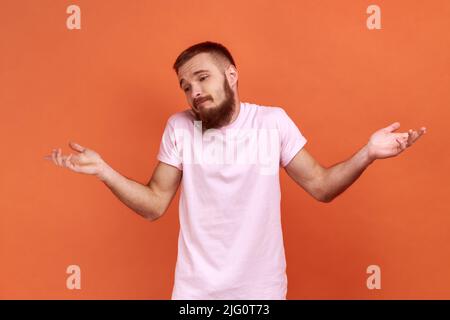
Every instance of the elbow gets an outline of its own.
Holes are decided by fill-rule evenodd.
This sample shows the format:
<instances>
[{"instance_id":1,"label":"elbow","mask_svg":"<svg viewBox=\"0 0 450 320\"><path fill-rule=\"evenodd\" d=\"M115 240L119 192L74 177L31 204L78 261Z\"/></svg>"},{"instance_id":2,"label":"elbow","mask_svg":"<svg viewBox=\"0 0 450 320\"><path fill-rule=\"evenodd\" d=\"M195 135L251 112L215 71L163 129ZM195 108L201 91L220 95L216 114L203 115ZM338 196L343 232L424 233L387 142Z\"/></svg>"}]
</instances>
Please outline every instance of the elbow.
<instances>
[{"instance_id":1,"label":"elbow","mask_svg":"<svg viewBox=\"0 0 450 320\"><path fill-rule=\"evenodd\" d=\"M327 203L329 203L335 198L329 194L328 194L324 192L318 192L315 198L320 202Z\"/></svg>"},{"instance_id":2,"label":"elbow","mask_svg":"<svg viewBox=\"0 0 450 320\"><path fill-rule=\"evenodd\" d=\"M146 210L144 211L136 211L137 214L143 217L143 218L152 222L157 220L165 213L160 210Z\"/></svg>"},{"instance_id":3,"label":"elbow","mask_svg":"<svg viewBox=\"0 0 450 320\"><path fill-rule=\"evenodd\" d=\"M333 196L332 198L329 193L327 193L323 187L317 187L308 192L319 202L327 203L331 202L333 200Z\"/></svg>"},{"instance_id":4,"label":"elbow","mask_svg":"<svg viewBox=\"0 0 450 320\"><path fill-rule=\"evenodd\" d=\"M334 198L335 197L331 194L329 186L327 185L326 178L326 171L322 171L324 172L320 175L320 178L316 184L315 192L316 194L316 199L321 202L326 203L327 203L331 202Z\"/></svg>"},{"instance_id":5,"label":"elbow","mask_svg":"<svg viewBox=\"0 0 450 320\"><path fill-rule=\"evenodd\" d=\"M161 202L161 197L159 197L155 195L151 200L150 204L145 210L145 217L147 220L154 221L158 220L166 211L168 207L168 206Z\"/></svg>"},{"instance_id":6,"label":"elbow","mask_svg":"<svg viewBox=\"0 0 450 320\"><path fill-rule=\"evenodd\" d=\"M324 196L320 198L319 201L325 203L330 203L334 198L332 197Z\"/></svg>"},{"instance_id":7,"label":"elbow","mask_svg":"<svg viewBox=\"0 0 450 320\"><path fill-rule=\"evenodd\" d=\"M161 202L157 202L149 211L148 218L150 221L154 221L160 219L166 212L169 208L169 206L170 202L163 201Z\"/></svg>"},{"instance_id":8,"label":"elbow","mask_svg":"<svg viewBox=\"0 0 450 320\"><path fill-rule=\"evenodd\" d=\"M164 213L164 211L155 211L157 212L152 212L145 215L145 218L150 221L152 222L158 220Z\"/></svg>"}]
</instances>

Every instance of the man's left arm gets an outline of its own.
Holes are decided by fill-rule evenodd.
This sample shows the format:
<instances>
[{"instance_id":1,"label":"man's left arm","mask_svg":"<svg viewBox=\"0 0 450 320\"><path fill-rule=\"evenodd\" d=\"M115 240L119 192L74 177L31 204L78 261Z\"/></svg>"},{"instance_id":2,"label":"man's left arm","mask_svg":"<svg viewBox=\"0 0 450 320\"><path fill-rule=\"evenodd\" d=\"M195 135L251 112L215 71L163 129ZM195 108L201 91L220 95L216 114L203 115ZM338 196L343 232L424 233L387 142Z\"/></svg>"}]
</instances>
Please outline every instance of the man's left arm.
<instances>
[{"instance_id":1,"label":"man's left arm","mask_svg":"<svg viewBox=\"0 0 450 320\"><path fill-rule=\"evenodd\" d=\"M396 122L389 126L376 131L370 138L368 143L350 158L344 161L327 168L322 167L305 149L301 150L290 162L285 168L288 175L317 200L324 202L330 202L349 187L373 161L396 156L412 145L418 138L426 132L426 128L424 127L417 131L411 129L406 133L394 132L400 127L400 123Z\"/></svg>"}]
</instances>

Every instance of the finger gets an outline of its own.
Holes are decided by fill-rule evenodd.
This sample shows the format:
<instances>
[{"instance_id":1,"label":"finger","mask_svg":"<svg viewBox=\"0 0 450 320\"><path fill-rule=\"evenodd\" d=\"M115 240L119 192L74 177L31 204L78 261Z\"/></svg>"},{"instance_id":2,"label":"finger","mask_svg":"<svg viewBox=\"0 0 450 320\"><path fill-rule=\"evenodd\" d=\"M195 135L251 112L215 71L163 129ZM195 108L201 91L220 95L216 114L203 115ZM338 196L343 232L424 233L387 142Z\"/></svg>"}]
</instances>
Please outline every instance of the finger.
<instances>
[{"instance_id":1,"label":"finger","mask_svg":"<svg viewBox=\"0 0 450 320\"><path fill-rule=\"evenodd\" d=\"M420 132L418 133L417 131L413 131L412 142L414 142L423 134Z\"/></svg>"},{"instance_id":2,"label":"finger","mask_svg":"<svg viewBox=\"0 0 450 320\"><path fill-rule=\"evenodd\" d=\"M58 148L57 155L57 160L59 165L62 166L63 166L62 159L61 154L62 156L62 152L61 148Z\"/></svg>"},{"instance_id":3,"label":"finger","mask_svg":"<svg viewBox=\"0 0 450 320\"><path fill-rule=\"evenodd\" d=\"M67 162L68 168L76 172L79 172L79 166L75 163L71 161L72 157L72 154L68 157Z\"/></svg>"},{"instance_id":4,"label":"finger","mask_svg":"<svg viewBox=\"0 0 450 320\"><path fill-rule=\"evenodd\" d=\"M66 161L68 157L69 156L66 156L62 155L61 158L61 165L64 167L66 167Z\"/></svg>"},{"instance_id":5,"label":"finger","mask_svg":"<svg viewBox=\"0 0 450 320\"><path fill-rule=\"evenodd\" d=\"M83 152L87 149L86 148L74 142L69 142L69 146L73 149L79 152Z\"/></svg>"},{"instance_id":6,"label":"finger","mask_svg":"<svg viewBox=\"0 0 450 320\"><path fill-rule=\"evenodd\" d=\"M403 149L405 149L409 146L408 142L408 138L406 138L402 140Z\"/></svg>"},{"instance_id":7,"label":"finger","mask_svg":"<svg viewBox=\"0 0 450 320\"><path fill-rule=\"evenodd\" d=\"M408 132L406 133L393 133L394 136L401 141L409 139L408 138L409 134Z\"/></svg>"},{"instance_id":8,"label":"finger","mask_svg":"<svg viewBox=\"0 0 450 320\"><path fill-rule=\"evenodd\" d=\"M59 161L59 148L55 150L55 155L56 165L60 166Z\"/></svg>"},{"instance_id":9,"label":"finger","mask_svg":"<svg viewBox=\"0 0 450 320\"><path fill-rule=\"evenodd\" d=\"M418 131L420 132L413 131L414 133L412 140L412 142L414 142L421 136L425 133L426 133L426 129L427 128L423 127Z\"/></svg>"},{"instance_id":10,"label":"finger","mask_svg":"<svg viewBox=\"0 0 450 320\"><path fill-rule=\"evenodd\" d=\"M426 127L422 127L419 132L419 135L425 134L427 130Z\"/></svg>"},{"instance_id":11,"label":"finger","mask_svg":"<svg viewBox=\"0 0 450 320\"><path fill-rule=\"evenodd\" d=\"M399 151L403 151L406 147L404 141L400 140L401 139L396 139L397 143L398 143L398 147L397 148L401 150Z\"/></svg>"},{"instance_id":12,"label":"finger","mask_svg":"<svg viewBox=\"0 0 450 320\"><path fill-rule=\"evenodd\" d=\"M52 156L53 163L56 165L58 165L58 163L56 157L56 149L53 149L52 152L51 156Z\"/></svg>"},{"instance_id":13,"label":"finger","mask_svg":"<svg viewBox=\"0 0 450 320\"><path fill-rule=\"evenodd\" d=\"M65 166L69 168L71 168L72 163L71 162L70 160L72 156L72 154L69 155L69 156L65 158L64 163Z\"/></svg>"},{"instance_id":14,"label":"finger","mask_svg":"<svg viewBox=\"0 0 450 320\"><path fill-rule=\"evenodd\" d=\"M388 132L392 132L396 130L400 127L400 123L399 122L395 122L393 123L384 129Z\"/></svg>"},{"instance_id":15,"label":"finger","mask_svg":"<svg viewBox=\"0 0 450 320\"><path fill-rule=\"evenodd\" d=\"M414 131L411 129L409 129L408 134L407 144L408 146L412 144L414 140L415 135L415 131Z\"/></svg>"},{"instance_id":16,"label":"finger","mask_svg":"<svg viewBox=\"0 0 450 320\"><path fill-rule=\"evenodd\" d=\"M425 127L421 127L418 131L414 131L414 134L415 132L417 136L421 136L421 135L426 133L426 129Z\"/></svg>"}]
</instances>

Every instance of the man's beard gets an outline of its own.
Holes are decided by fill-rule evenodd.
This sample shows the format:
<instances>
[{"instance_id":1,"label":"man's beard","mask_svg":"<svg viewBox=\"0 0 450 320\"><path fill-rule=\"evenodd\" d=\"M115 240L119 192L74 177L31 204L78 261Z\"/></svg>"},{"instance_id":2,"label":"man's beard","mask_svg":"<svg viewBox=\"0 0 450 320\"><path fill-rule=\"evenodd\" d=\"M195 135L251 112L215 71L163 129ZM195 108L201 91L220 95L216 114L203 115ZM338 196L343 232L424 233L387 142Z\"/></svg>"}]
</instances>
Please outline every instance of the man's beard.
<instances>
[{"instance_id":1,"label":"man's beard","mask_svg":"<svg viewBox=\"0 0 450 320\"><path fill-rule=\"evenodd\" d=\"M191 109L197 121L202 121L202 131L212 128L219 128L229 123L232 117L233 112L235 109L235 104L234 93L228 83L225 77L223 86L224 88L225 97L224 101L217 106L208 108L204 108L196 106L197 110ZM212 101L212 99L209 95L209 101Z\"/></svg>"}]
</instances>

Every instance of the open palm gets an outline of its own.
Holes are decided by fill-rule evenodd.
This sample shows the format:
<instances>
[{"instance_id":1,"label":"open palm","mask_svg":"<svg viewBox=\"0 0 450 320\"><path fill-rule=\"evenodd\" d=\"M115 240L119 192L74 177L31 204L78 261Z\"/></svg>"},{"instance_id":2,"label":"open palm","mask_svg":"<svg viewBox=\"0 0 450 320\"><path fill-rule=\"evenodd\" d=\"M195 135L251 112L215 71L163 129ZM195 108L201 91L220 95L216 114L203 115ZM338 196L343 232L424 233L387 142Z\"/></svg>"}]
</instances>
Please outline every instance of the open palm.
<instances>
[{"instance_id":1,"label":"open palm","mask_svg":"<svg viewBox=\"0 0 450 320\"><path fill-rule=\"evenodd\" d=\"M75 172L86 174L97 175L101 172L104 162L98 153L93 150L89 149L78 144L70 141L69 146L73 149L79 153L67 155L62 155L61 148L53 149L52 154L43 157L48 160L52 160L56 165L67 168Z\"/></svg>"},{"instance_id":2,"label":"open palm","mask_svg":"<svg viewBox=\"0 0 450 320\"><path fill-rule=\"evenodd\" d=\"M396 122L389 126L381 129L375 132L370 138L368 145L369 150L369 154L372 159L381 159L395 156L399 154L412 145L420 136L426 132L426 128L422 127L418 132L411 129L407 132L403 133L397 132L393 132L400 127L400 123Z\"/></svg>"}]
</instances>

